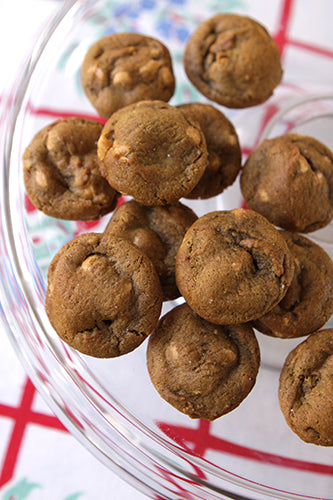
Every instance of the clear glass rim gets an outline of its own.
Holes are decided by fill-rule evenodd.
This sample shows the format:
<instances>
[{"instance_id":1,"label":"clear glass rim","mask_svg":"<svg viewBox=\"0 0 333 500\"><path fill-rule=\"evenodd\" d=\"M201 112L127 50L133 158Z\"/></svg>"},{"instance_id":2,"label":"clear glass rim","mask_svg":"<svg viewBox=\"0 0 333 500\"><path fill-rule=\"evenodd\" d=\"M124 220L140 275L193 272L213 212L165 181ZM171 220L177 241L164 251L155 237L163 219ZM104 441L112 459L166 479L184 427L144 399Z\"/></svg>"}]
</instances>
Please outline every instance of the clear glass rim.
<instances>
[{"instance_id":1,"label":"clear glass rim","mask_svg":"<svg viewBox=\"0 0 333 500\"><path fill-rule=\"evenodd\" d=\"M310 95L289 99L288 101L280 110L276 112L266 125L263 130L260 138L260 142L269 137L272 131L276 126L287 114L296 109L306 104L311 103L315 103L319 101L332 101L333 105L333 93L323 93L321 94L308 94ZM315 114L312 118L313 119L317 117Z\"/></svg>"},{"instance_id":2,"label":"clear glass rim","mask_svg":"<svg viewBox=\"0 0 333 500\"><path fill-rule=\"evenodd\" d=\"M237 476L228 471L224 471L203 459L194 456L163 440L148 429L140 429L138 422L132 422L129 415L121 415L122 419L114 423L110 434L114 440L107 450L103 449L102 436L92 428L88 435L84 426L78 424L83 415L73 418L67 413L61 396L50 380L45 384L42 365L34 366L26 350L30 346L20 337L19 326L14 316L8 310L12 296L19 293L29 310L34 309L28 297L31 290L26 288L26 284L22 283L22 268L14 247L14 228L11 221L9 200L7 194L12 138L27 86L38 60L46 45L62 19L71 12L72 17L82 5L90 2L79 0L67 0L42 34L37 44L38 48L26 62L23 71L23 77L19 78L10 96L2 102L1 142L3 170L1 181L1 198L0 202L2 226L3 233L0 242L2 252L0 289L2 306L1 318L13 346L27 373L48 405L70 432L98 459L134 486L153 498L154 493L163 494L169 499L177 498L177 493L171 491L162 474L158 475L154 469L155 465L161 469L183 476L188 482L190 494L201 495L192 498L229 498L237 500L259 499L269 497L284 500L312 498L277 490ZM204 481L181 467L173 459L166 456L170 452L186 462L188 458L208 473L224 480L226 485L231 484L236 486L243 494L237 494ZM71 380L75 382L75 377L68 367L65 369ZM142 440L130 441L137 431ZM159 447L157 452L149 444L150 439ZM30 262L34 272L38 275L36 263ZM92 403L91 399L81 392L80 396ZM142 471L142 464L145 460L147 465L146 471ZM255 498L246 496L246 492L256 494ZM125 423L129 425L129 433L125 427ZM209 491L202 491L204 486ZM43 324L38 326L43 330Z\"/></svg>"}]
</instances>

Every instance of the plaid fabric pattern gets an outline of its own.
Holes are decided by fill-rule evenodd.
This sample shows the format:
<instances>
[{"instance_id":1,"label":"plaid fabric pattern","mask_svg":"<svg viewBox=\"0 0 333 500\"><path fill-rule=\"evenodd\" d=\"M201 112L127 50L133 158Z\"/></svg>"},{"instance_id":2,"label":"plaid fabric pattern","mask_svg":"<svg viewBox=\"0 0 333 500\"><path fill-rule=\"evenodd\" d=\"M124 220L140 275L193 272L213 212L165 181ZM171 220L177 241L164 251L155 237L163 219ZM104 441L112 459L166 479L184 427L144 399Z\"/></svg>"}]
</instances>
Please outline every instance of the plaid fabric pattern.
<instances>
[{"instance_id":1,"label":"plaid fabric pattern","mask_svg":"<svg viewBox=\"0 0 333 500\"><path fill-rule=\"evenodd\" d=\"M126 485L111 497L107 494L113 483L109 472L84 450L69 434L61 422L51 413L22 369L3 331L1 333L0 370L0 497L4 500L17 500L25 498L56 498L60 500L82 498L129 498L134 494L136 499L145 497L139 493L129 492ZM329 0L283 0L269 2L274 17L269 28L281 51L285 72L296 75L300 68L310 85L316 81L333 84L333 38L330 33L333 5ZM311 472L324 476L332 476L333 467L322 464L272 455L258 449L242 447L215 435L211 423L199 420L194 426L180 428L160 421L160 427L166 435L177 443L189 442L189 449L203 457L213 450L255 461L262 461L284 468ZM246 156L255 145L264 127L276 111L276 104L266 107L255 132L254 141L243 145L243 152ZM60 111L44 108L33 111L46 118L57 118L65 115ZM249 2L250 13L260 21L260 8L264 2ZM181 497L186 498L183 487L177 483L177 478L171 478ZM85 467L89 468L88 476L94 476L94 485L89 483L89 478L85 480ZM311 13L315 16L309 24ZM52 487L52 481L58 483Z\"/></svg>"}]
</instances>

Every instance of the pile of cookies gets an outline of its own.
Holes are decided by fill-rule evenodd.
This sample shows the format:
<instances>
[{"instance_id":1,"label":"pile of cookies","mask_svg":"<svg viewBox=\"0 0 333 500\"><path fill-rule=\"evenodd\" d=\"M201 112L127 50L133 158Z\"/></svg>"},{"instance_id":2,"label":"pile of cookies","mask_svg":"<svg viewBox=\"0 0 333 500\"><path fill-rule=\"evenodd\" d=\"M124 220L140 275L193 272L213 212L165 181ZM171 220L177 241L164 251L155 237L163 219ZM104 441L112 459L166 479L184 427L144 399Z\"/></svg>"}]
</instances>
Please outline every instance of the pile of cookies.
<instances>
[{"instance_id":1,"label":"pile of cookies","mask_svg":"<svg viewBox=\"0 0 333 500\"><path fill-rule=\"evenodd\" d=\"M98 121L74 117L56 121L38 132L26 149L23 158L25 187L31 202L48 216L70 220L93 220L112 212L104 232L83 234L64 244L49 265L46 310L52 326L64 341L84 354L101 358L120 356L132 351L148 338L147 365L152 383L163 398L177 409L193 418L216 419L237 407L253 388L260 365L260 351L254 329L270 336L285 338L309 337L288 356L280 378L280 405L289 425L303 440L327 446L333 445L333 390L330 365L333 361L333 330L321 330L333 312L333 263L323 249L303 235L328 224L333 219L333 153L315 139L292 134L265 141L253 152L242 167L241 149L235 128L223 113L212 104L190 103L174 106L168 103L176 86L169 50L157 40L141 34L119 33L98 40L87 52L82 65L82 87L102 120ZM205 97L220 105L236 108L258 105L269 99L282 77L279 50L266 29L253 19L235 14L219 14L199 25L185 46L184 65L189 79ZM205 199L219 195L238 179L248 208L211 212L199 217L186 204L186 199ZM184 301L161 318L162 303L180 298Z\"/></svg>"}]
</instances>

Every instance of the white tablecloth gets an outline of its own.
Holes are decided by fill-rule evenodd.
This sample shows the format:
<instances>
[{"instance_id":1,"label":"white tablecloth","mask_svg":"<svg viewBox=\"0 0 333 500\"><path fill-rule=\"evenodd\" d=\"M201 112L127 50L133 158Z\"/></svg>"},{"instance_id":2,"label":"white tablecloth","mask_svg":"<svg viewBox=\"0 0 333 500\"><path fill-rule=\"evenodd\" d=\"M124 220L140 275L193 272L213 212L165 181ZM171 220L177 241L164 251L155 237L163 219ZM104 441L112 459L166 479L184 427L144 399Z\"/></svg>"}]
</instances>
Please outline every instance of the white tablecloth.
<instances>
[{"instance_id":1,"label":"white tablecloth","mask_svg":"<svg viewBox=\"0 0 333 500\"><path fill-rule=\"evenodd\" d=\"M42 499L55 500L107 500L111 499L124 500L128 499L144 500L145 496L104 467L67 432L59 421L50 411L24 372L4 331L0 331L0 500ZM281 32L275 22L275 35L283 38L277 40L283 50L288 49L283 58L290 74L294 71L290 62L293 57L301 64L306 56L312 61L313 75L318 79L319 67L323 72L323 79L328 78L332 81L332 65L326 63L333 60L333 43L327 48L324 41L332 38L332 26L333 2L329 0L277 0L266 2L262 0L227 1L221 0L219 5L230 8L234 4L236 8L245 3L252 15L266 24L273 25L277 15L287 21L288 31ZM0 98L16 75L21 61L31 46L34 38L44 23L60 6L61 0L0 0L1 13L0 18ZM316 41L316 49L310 42ZM296 64L294 72L299 69Z\"/></svg>"}]
</instances>

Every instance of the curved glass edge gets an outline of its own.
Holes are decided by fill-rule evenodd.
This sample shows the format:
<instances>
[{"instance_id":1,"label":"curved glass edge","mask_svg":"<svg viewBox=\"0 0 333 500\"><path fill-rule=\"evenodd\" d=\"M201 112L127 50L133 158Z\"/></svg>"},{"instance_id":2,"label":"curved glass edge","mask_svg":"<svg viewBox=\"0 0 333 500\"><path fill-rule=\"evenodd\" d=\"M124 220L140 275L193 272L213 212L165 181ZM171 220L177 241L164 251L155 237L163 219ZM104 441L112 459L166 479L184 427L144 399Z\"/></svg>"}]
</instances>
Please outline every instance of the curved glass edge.
<instances>
[{"instance_id":1,"label":"curved glass edge","mask_svg":"<svg viewBox=\"0 0 333 500\"><path fill-rule=\"evenodd\" d=\"M86 440L87 435L74 419L70 419L66 408L59 397L59 401L52 395L40 374L36 372L35 368L21 348L19 340L15 333L16 328L14 322L18 319L9 315L1 307L1 319L5 326L17 354L30 377L49 406L75 437L101 461L110 467L111 462L119 474L124 476L137 487L147 494L152 494L157 491L150 475L146 477L142 470L142 463L138 461L138 467L135 467L134 457L129 453L124 455L122 446L111 445L109 449L105 451L97 436L92 431ZM20 83L13 92L11 110L5 101L3 105L3 129L4 135L2 148L5 184L8 179L8 161L5 153L11 149L11 136L14 128L15 116L18 112L26 86L27 81L42 50L59 22L77 2L75 0L71 0L63 6L59 15L53 21L44 36L41 48L26 64L24 72L26 76L24 83ZM1 285L2 297L9 298L4 302L5 310L10 310L13 303L17 301L18 296L22 299L20 287L11 263L13 258L8 243L12 238L7 223L3 218L8 208L8 201L6 197L2 196L0 202L1 215L3 223L2 227L7 233L1 235ZM207 500L211 498L222 498L245 499L250 497L239 494L235 494L201 481L201 487L206 487L216 492L218 496L204 492L204 496L198 496L193 490L193 498L201 498ZM183 474L195 484L199 484L196 476L186 473L171 461L163 457L162 462L178 473ZM167 480L164 490L167 499L179 498L177 492L170 491L170 484ZM274 496L274 498L293 499L303 499L304 497L297 495L291 495L283 493L283 496ZM253 489L256 499L264 498L259 491L257 485ZM153 455L157 456L156 451L147 446L146 449ZM161 477L159 475L158 492L161 493ZM6 193L4 184L1 188L2 194ZM248 482L244 481L245 487L248 493ZM267 488L263 487L262 492L266 494ZM189 494L192 487L188 486L187 490ZM128 467L132 459L132 468ZM273 489L268 494L272 496ZM78 6L82 3L78 1ZM233 480L228 482L233 484Z\"/></svg>"},{"instance_id":2,"label":"curved glass edge","mask_svg":"<svg viewBox=\"0 0 333 500\"><path fill-rule=\"evenodd\" d=\"M332 102L333 106L333 93L324 93L322 94L310 94L304 97L291 98L282 106L280 110L276 112L263 130L259 142L261 142L265 139L271 138L277 134L273 132L275 128L287 114L307 104L311 103L315 103L321 101L325 101ZM318 115L314 114L312 119L317 117Z\"/></svg>"}]
</instances>

